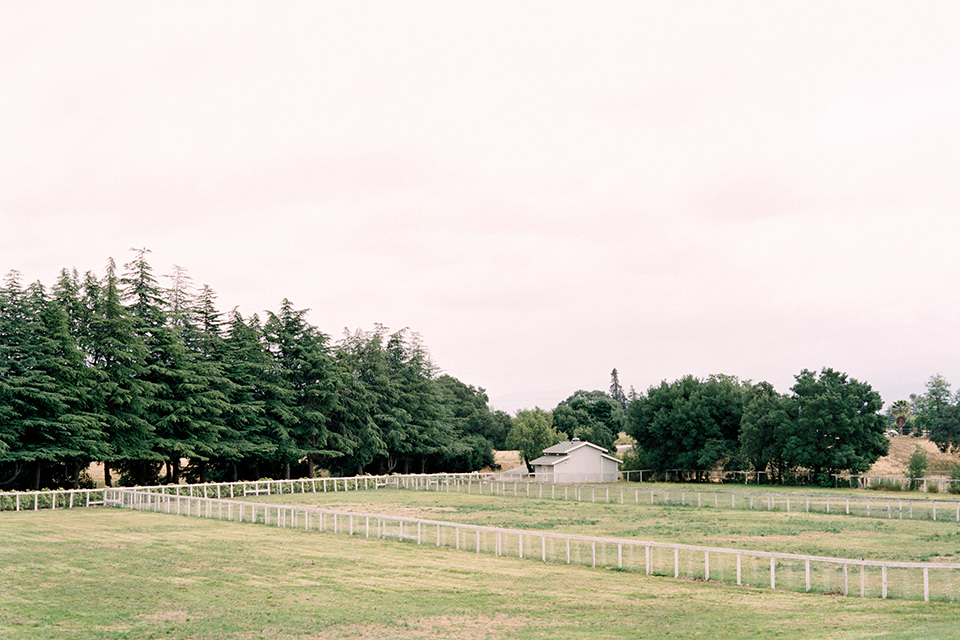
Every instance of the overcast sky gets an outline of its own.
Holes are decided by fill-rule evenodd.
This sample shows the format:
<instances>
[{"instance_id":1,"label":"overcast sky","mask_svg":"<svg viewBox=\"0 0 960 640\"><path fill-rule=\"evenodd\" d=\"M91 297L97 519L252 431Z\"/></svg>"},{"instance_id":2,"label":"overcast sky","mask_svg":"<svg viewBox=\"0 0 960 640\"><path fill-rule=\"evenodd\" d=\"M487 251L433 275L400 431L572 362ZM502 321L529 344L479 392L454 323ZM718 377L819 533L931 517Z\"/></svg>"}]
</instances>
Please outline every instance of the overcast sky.
<instances>
[{"instance_id":1,"label":"overcast sky","mask_svg":"<svg viewBox=\"0 0 960 640\"><path fill-rule=\"evenodd\" d=\"M955 2L557 2L360 2L51 2L4 0L0 7L0 269L51 285L62 266L102 273L108 257L128 263L131 247L146 247L158 275L180 266L218 292L220 310L262 315L288 298L332 337L377 323L419 332L441 370L486 390L496 408L551 407L577 389L606 389L615 366L625 387L642 391L664 379L724 373L789 389L799 370L832 367L873 385L888 403L919 391L935 372L960 384L960 269L960 5Z\"/></svg>"}]
</instances>

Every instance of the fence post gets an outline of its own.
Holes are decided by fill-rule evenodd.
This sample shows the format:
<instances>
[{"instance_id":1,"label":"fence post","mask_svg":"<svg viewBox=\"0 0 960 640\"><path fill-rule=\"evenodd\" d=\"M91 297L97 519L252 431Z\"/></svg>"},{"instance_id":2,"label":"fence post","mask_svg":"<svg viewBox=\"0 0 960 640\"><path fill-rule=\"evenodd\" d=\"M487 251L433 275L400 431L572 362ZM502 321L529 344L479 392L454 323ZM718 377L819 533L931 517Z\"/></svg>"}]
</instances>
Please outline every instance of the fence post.
<instances>
[{"instance_id":1,"label":"fence post","mask_svg":"<svg viewBox=\"0 0 960 640\"><path fill-rule=\"evenodd\" d=\"M675 578L679 578L679 548L674 548L674 562Z\"/></svg>"},{"instance_id":2,"label":"fence post","mask_svg":"<svg viewBox=\"0 0 960 640\"><path fill-rule=\"evenodd\" d=\"M770 560L770 585L771 589L775 589L776 585L775 572L775 557L771 555Z\"/></svg>"},{"instance_id":3,"label":"fence post","mask_svg":"<svg viewBox=\"0 0 960 640\"><path fill-rule=\"evenodd\" d=\"M882 598L885 599L887 598L887 569L886 565L881 566L882 572Z\"/></svg>"},{"instance_id":4,"label":"fence post","mask_svg":"<svg viewBox=\"0 0 960 640\"><path fill-rule=\"evenodd\" d=\"M811 582L810 563L809 559L805 561L805 588L806 592L809 592L811 588Z\"/></svg>"},{"instance_id":5,"label":"fence post","mask_svg":"<svg viewBox=\"0 0 960 640\"><path fill-rule=\"evenodd\" d=\"M591 545L592 553L592 565L595 569L596 565L596 541L594 540Z\"/></svg>"},{"instance_id":6,"label":"fence post","mask_svg":"<svg viewBox=\"0 0 960 640\"><path fill-rule=\"evenodd\" d=\"M737 552L736 559L737 586L742 584L741 576L742 578L742 554L738 553Z\"/></svg>"},{"instance_id":7,"label":"fence post","mask_svg":"<svg viewBox=\"0 0 960 640\"><path fill-rule=\"evenodd\" d=\"M569 565L571 561L570 546L570 539L566 537L566 563Z\"/></svg>"},{"instance_id":8,"label":"fence post","mask_svg":"<svg viewBox=\"0 0 960 640\"><path fill-rule=\"evenodd\" d=\"M705 575L704 577L705 581L709 581L710 571L709 555L709 551L704 551L704 557Z\"/></svg>"},{"instance_id":9,"label":"fence post","mask_svg":"<svg viewBox=\"0 0 960 640\"><path fill-rule=\"evenodd\" d=\"M848 578L848 566L845 562L842 566L843 568L843 592L844 596L847 596L849 591Z\"/></svg>"},{"instance_id":10,"label":"fence post","mask_svg":"<svg viewBox=\"0 0 960 640\"><path fill-rule=\"evenodd\" d=\"M929 601L929 571L928 567L924 567L923 570L924 594L924 601Z\"/></svg>"}]
</instances>

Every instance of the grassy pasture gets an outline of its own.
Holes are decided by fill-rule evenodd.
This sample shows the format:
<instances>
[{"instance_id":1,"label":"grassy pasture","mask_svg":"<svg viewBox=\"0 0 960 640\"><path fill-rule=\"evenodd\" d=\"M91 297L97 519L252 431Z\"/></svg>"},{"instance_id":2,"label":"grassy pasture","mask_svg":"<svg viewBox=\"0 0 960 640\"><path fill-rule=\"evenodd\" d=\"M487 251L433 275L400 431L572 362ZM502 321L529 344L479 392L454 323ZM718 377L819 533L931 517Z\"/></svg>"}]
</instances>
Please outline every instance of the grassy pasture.
<instances>
[{"instance_id":1,"label":"grassy pasture","mask_svg":"<svg viewBox=\"0 0 960 640\"><path fill-rule=\"evenodd\" d=\"M275 495L249 499L258 501L403 516L479 525L743 549L848 558L918 562L935 561L960 562L960 525L951 521L907 520L862 517L817 513L734 510L680 505L618 504L579 502L495 495L381 489L376 491Z\"/></svg>"},{"instance_id":2,"label":"grassy pasture","mask_svg":"<svg viewBox=\"0 0 960 640\"><path fill-rule=\"evenodd\" d=\"M960 607L948 604L831 597L733 587L598 569L550 565L403 543L146 513L99 508L65 512L7 513L0 517L0 638L140 639L257 638L399 638L697 638L720 640L739 638L888 638L895 640L955 637L960 620ZM415 503L431 495L410 492L370 493L361 496L394 501L396 508L427 510L447 518L458 505ZM581 522L562 525L597 531L589 513ZM509 500L498 500L497 511L514 512ZM496 514L474 508L473 515L489 519Z\"/></svg>"}]
</instances>

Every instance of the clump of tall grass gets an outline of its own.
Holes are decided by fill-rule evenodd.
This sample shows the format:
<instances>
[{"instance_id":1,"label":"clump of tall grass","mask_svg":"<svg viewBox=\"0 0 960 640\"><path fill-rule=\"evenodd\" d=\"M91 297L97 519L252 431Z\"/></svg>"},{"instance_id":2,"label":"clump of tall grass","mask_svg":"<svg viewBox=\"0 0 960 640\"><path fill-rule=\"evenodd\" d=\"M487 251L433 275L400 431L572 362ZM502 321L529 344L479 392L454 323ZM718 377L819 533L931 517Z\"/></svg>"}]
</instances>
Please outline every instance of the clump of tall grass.
<instances>
[{"instance_id":1,"label":"clump of tall grass","mask_svg":"<svg viewBox=\"0 0 960 640\"><path fill-rule=\"evenodd\" d=\"M901 482L895 479L890 479L882 478L880 479L872 479L868 487L869 489L881 491L903 491L903 486Z\"/></svg>"},{"instance_id":2,"label":"clump of tall grass","mask_svg":"<svg viewBox=\"0 0 960 640\"><path fill-rule=\"evenodd\" d=\"M953 464L950 469L949 476L950 482L947 483L947 491L952 494L960 494L960 464Z\"/></svg>"}]
</instances>

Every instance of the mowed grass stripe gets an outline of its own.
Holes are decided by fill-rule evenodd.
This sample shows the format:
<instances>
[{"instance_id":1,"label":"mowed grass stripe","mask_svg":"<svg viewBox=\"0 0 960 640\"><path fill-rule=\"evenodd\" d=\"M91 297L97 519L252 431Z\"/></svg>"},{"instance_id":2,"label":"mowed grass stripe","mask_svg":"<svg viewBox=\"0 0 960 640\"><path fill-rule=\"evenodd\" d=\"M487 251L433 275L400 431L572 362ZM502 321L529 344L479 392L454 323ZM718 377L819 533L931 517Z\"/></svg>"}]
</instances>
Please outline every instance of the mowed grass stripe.
<instances>
[{"instance_id":1,"label":"mowed grass stripe","mask_svg":"<svg viewBox=\"0 0 960 640\"><path fill-rule=\"evenodd\" d=\"M0 638L399 638L711 638L867 638L898 630L888 638L946 638L960 621L960 609L947 604L848 599L741 588L485 556L394 542L111 509L16 514L0 519Z\"/></svg>"}]
</instances>

